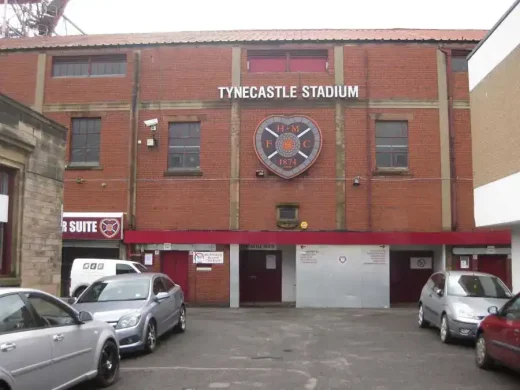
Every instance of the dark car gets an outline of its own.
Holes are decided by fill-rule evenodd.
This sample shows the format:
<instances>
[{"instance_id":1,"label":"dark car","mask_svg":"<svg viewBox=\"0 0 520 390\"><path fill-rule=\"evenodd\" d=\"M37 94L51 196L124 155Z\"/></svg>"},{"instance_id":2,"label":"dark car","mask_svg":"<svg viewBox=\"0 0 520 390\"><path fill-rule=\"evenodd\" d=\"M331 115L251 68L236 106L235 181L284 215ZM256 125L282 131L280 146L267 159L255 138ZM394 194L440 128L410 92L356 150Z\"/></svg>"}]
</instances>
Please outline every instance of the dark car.
<instances>
[{"instance_id":1,"label":"dark car","mask_svg":"<svg viewBox=\"0 0 520 390\"><path fill-rule=\"evenodd\" d=\"M483 369L488 369L493 367L494 363L499 363L512 369L520 371L520 293L511 298L501 309L496 306L489 307L488 311L490 314L481 322L477 331L477 340L475 349L476 365Z\"/></svg>"}]
</instances>

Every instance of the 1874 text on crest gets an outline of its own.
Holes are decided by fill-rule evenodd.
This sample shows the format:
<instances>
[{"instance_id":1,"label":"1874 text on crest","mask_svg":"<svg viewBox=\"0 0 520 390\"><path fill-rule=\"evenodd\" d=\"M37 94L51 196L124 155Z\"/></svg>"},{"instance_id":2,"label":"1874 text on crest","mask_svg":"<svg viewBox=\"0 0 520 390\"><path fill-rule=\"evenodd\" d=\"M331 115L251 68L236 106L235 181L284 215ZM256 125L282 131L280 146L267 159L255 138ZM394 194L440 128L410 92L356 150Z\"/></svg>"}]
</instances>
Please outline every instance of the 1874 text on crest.
<instances>
[{"instance_id":1,"label":"1874 text on crest","mask_svg":"<svg viewBox=\"0 0 520 390\"><path fill-rule=\"evenodd\" d=\"M322 145L322 134L317 124L312 120L305 116L270 116L262 121L255 131L254 138L254 146L258 157L265 166L274 173L283 178L290 179L299 175L309 168L316 160L320 153Z\"/></svg>"}]
</instances>

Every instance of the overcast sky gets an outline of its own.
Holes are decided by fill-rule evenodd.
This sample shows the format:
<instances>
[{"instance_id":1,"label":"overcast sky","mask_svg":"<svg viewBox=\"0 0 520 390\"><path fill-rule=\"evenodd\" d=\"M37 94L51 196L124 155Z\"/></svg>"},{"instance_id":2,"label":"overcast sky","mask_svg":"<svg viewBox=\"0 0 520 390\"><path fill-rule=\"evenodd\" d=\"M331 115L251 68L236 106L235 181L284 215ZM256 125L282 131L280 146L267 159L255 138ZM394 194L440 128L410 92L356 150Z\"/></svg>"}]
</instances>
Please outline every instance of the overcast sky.
<instances>
[{"instance_id":1,"label":"overcast sky","mask_svg":"<svg viewBox=\"0 0 520 390\"><path fill-rule=\"evenodd\" d=\"M245 0L71 0L65 14L88 34L143 32L248 29L344 28L465 28L490 29L515 0L317 0L261 0L257 1Z\"/></svg>"}]
</instances>

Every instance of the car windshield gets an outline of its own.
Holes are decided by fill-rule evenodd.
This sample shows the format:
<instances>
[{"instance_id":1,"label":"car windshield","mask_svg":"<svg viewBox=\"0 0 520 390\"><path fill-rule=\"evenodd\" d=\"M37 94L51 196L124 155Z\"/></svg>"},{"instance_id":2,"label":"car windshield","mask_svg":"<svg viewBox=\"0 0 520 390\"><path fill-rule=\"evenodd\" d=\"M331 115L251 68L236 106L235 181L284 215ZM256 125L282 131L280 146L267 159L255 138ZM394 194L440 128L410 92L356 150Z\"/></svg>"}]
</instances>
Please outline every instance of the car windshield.
<instances>
[{"instance_id":1,"label":"car windshield","mask_svg":"<svg viewBox=\"0 0 520 390\"><path fill-rule=\"evenodd\" d=\"M77 302L78 303L106 302L109 301L126 301L145 300L148 298L150 285L150 281L146 279L129 279L125 280L115 280L94 282L81 297Z\"/></svg>"},{"instance_id":2,"label":"car windshield","mask_svg":"<svg viewBox=\"0 0 520 390\"><path fill-rule=\"evenodd\" d=\"M148 272L148 270L145 266L140 263L134 262L133 265L142 273Z\"/></svg>"},{"instance_id":3,"label":"car windshield","mask_svg":"<svg viewBox=\"0 0 520 390\"><path fill-rule=\"evenodd\" d=\"M491 276L467 275L453 275L448 278L448 295L463 297L499 298L510 298L511 294L508 289L499 278Z\"/></svg>"}]
</instances>

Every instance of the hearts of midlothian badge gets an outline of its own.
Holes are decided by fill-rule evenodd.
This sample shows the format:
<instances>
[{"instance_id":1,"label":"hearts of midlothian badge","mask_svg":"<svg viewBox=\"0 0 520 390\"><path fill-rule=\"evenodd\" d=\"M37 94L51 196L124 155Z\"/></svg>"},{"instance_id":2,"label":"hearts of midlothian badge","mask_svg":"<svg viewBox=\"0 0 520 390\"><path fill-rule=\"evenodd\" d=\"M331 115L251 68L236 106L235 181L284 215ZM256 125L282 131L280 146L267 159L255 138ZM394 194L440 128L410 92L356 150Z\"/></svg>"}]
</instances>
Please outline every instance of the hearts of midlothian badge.
<instances>
[{"instance_id":1,"label":"hearts of midlothian badge","mask_svg":"<svg viewBox=\"0 0 520 390\"><path fill-rule=\"evenodd\" d=\"M322 145L322 135L321 131L315 122L306 116L270 116L262 121L262 122L257 128L254 135L254 146L258 157L265 166L274 173L283 178L290 179L299 175L309 168L316 160L320 153Z\"/></svg>"}]
</instances>

